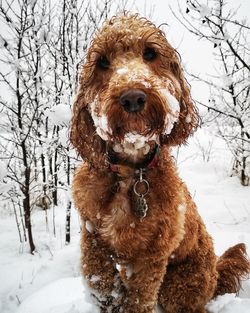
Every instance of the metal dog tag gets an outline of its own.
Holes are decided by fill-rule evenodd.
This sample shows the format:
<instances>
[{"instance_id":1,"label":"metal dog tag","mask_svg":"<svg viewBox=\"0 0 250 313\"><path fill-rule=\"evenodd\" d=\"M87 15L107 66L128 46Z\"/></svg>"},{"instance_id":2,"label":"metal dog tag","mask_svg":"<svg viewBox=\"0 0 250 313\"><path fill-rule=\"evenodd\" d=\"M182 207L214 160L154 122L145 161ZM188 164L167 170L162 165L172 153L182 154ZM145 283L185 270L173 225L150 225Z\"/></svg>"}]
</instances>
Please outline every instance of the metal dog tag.
<instances>
[{"instance_id":1,"label":"metal dog tag","mask_svg":"<svg viewBox=\"0 0 250 313\"><path fill-rule=\"evenodd\" d=\"M144 195L140 195L137 200L136 202L135 209L135 214L140 218L144 218L146 216L148 208L148 206L145 198Z\"/></svg>"},{"instance_id":2,"label":"metal dog tag","mask_svg":"<svg viewBox=\"0 0 250 313\"><path fill-rule=\"evenodd\" d=\"M134 210L136 215L140 218L142 219L146 216L148 209L147 200L146 202L145 195L148 193L149 189L149 184L147 180L142 178L142 169L140 169L140 175L139 180L136 181L134 185L134 192L137 196L138 197L136 201ZM143 187L143 192L139 192L138 190L140 186Z\"/></svg>"}]
</instances>

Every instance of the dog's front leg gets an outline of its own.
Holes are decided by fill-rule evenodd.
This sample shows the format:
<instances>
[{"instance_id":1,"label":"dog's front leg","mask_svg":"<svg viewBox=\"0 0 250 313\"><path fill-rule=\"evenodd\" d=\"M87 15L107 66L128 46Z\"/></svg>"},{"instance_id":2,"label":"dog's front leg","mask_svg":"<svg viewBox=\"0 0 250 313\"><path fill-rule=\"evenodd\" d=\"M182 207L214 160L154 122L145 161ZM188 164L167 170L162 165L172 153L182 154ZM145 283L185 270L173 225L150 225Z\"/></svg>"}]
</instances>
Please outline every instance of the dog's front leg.
<instances>
[{"instance_id":1,"label":"dog's front leg","mask_svg":"<svg viewBox=\"0 0 250 313\"><path fill-rule=\"evenodd\" d=\"M130 313L153 313L156 305L157 301L158 292L166 270L167 261L164 259L142 259L134 262L128 265L125 272L121 277L126 288L126 297L124 301L123 312Z\"/></svg>"},{"instance_id":2,"label":"dog's front leg","mask_svg":"<svg viewBox=\"0 0 250 313\"><path fill-rule=\"evenodd\" d=\"M82 232L81 248L82 256L82 271L84 276L87 283L90 288L90 292L95 302L99 306L102 313L112 312L117 312L120 306L120 302L122 298L122 284L120 280L118 271L116 270L112 256L95 231L90 232L83 227Z\"/></svg>"}]
</instances>

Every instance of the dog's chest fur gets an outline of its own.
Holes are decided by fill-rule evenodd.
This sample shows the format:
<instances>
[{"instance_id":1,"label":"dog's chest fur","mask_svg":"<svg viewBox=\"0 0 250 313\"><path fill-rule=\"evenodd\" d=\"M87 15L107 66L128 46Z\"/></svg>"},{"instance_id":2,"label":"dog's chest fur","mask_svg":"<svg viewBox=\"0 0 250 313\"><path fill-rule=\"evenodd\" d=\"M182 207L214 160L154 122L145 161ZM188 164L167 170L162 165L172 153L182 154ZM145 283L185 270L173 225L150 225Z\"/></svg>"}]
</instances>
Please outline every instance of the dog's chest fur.
<instances>
[{"instance_id":1,"label":"dog's chest fur","mask_svg":"<svg viewBox=\"0 0 250 313\"><path fill-rule=\"evenodd\" d=\"M147 253L151 250L152 255L161 251L160 245L168 245L168 249L171 250L171 244L175 250L183 238L184 234L184 214L181 214L178 210L174 211L170 209L167 213L167 209L168 204L155 199L155 189L152 187L147 198L148 206L149 208L146 217L142 219L136 216L134 209L135 201L131 201L130 190L134 183L134 179L128 179L130 180L120 182L119 192L116 193L113 198L107 206L107 210L105 216L104 214L100 225L99 232L102 238L112 247L113 247L119 257L123 258L140 257L147 251ZM172 209L172 204L168 206ZM175 230L172 225L176 225ZM163 213L165 210L165 216Z\"/></svg>"},{"instance_id":2,"label":"dog's chest fur","mask_svg":"<svg viewBox=\"0 0 250 313\"><path fill-rule=\"evenodd\" d=\"M114 248L118 249L122 247L126 243L130 241L134 241L138 236L138 220L134 215L133 208L133 204L128 194L132 184L133 184L133 179L128 179L125 181L120 181L118 190L113 196L111 200L107 205L106 214L103 216L99 231L101 236L104 240L109 242Z\"/></svg>"},{"instance_id":3,"label":"dog's chest fur","mask_svg":"<svg viewBox=\"0 0 250 313\"><path fill-rule=\"evenodd\" d=\"M175 250L183 238L184 234L184 214L180 214L177 208L183 200L180 191L170 186L166 188L167 182L157 174L148 175L150 189L146 198L148 205L148 211L146 217L141 219L135 215L133 206L134 202L133 186L136 179L132 176L118 182L119 186L114 190L114 182L113 175L109 173L100 177L95 173L91 174L86 170L80 169L75 178L74 198L76 203L86 203L85 207L79 207L80 214L84 220L90 220L94 226L99 236L119 255L125 258L129 258L149 253L150 249L152 254L157 253L157 251L164 251L164 247L168 246L168 250L172 250L170 243ZM91 198L92 200L88 204L86 200ZM168 181L172 179L169 175Z\"/></svg>"}]
</instances>

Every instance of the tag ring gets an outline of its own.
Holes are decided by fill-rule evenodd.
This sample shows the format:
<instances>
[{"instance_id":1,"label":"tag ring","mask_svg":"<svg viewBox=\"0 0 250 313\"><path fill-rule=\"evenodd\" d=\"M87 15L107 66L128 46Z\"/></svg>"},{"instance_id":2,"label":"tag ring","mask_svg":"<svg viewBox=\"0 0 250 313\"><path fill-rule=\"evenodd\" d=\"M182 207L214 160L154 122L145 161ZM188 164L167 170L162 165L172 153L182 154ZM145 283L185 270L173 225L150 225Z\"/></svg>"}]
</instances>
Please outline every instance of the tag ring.
<instances>
[{"instance_id":1,"label":"tag ring","mask_svg":"<svg viewBox=\"0 0 250 313\"><path fill-rule=\"evenodd\" d=\"M148 193L149 189L149 185L148 181L144 179L139 179L141 180L136 181L133 187L134 192L137 196L142 197L143 197ZM140 193L137 191L138 185L139 184L143 184L145 189L145 192L144 193Z\"/></svg>"}]
</instances>

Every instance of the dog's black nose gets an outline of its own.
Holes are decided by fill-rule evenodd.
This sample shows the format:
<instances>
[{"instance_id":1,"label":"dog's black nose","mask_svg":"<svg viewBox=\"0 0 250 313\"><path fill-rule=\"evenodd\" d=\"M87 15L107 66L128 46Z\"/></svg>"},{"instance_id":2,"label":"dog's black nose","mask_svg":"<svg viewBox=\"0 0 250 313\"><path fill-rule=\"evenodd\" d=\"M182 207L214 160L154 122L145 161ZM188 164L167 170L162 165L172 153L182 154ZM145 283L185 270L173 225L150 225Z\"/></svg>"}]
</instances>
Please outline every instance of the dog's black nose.
<instances>
[{"instance_id":1,"label":"dog's black nose","mask_svg":"<svg viewBox=\"0 0 250 313\"><path fill-rule=\"evenodd\" d=\"M137 112L141 111L144 107L146 100L146 95L142 90L136 89L130 89L123 92L122 93L119 100L121 105L123 106L124 110L130 113L131 112Z\"/></svg>"}]
</instances>

